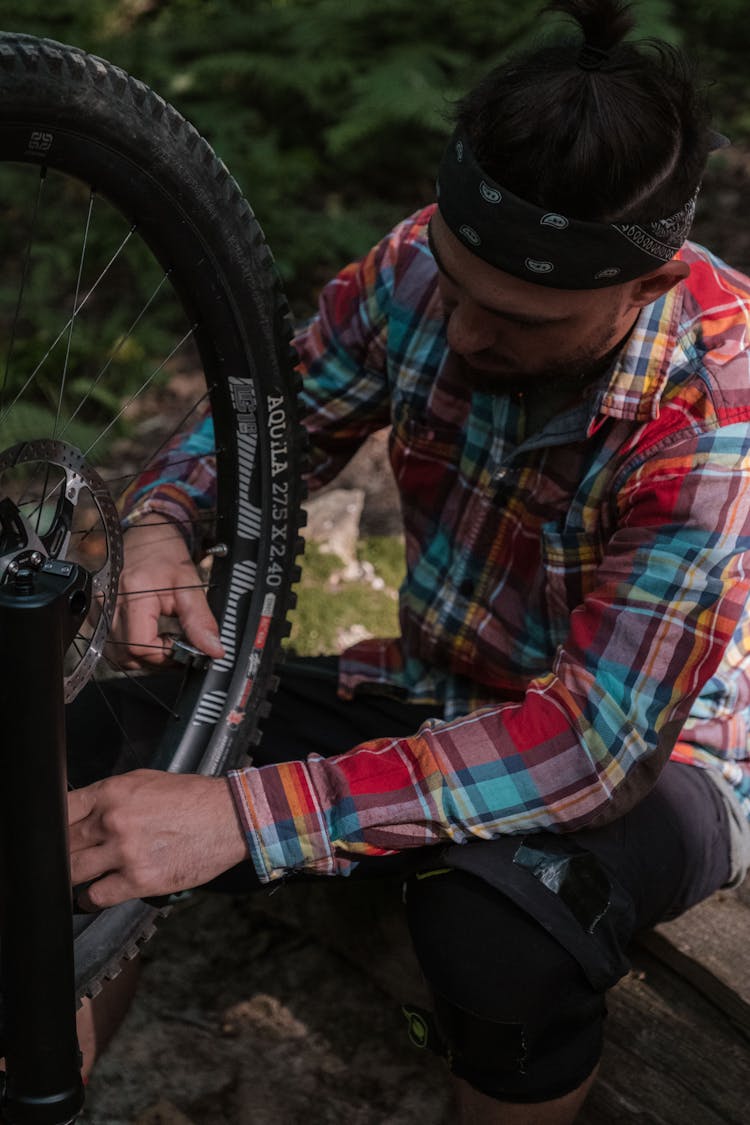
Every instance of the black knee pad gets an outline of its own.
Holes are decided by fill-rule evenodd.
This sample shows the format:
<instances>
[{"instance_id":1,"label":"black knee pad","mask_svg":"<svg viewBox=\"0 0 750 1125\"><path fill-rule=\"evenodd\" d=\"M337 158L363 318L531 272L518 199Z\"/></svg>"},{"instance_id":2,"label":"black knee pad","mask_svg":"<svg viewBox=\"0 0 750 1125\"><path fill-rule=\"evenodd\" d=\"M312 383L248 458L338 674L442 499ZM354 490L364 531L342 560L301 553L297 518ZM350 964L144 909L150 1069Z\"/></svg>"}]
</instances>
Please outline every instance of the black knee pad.
<instances>
[{"instance_id":1,"label":"black knee pad","mask_svg":"<svg viewBox=\"0 0 750 1125\"><path fill-rule=\"evenodd\" d=\"M592 999L565 1013L557 1012L549 1026L541 1028L532 1019L516 1023L496 1022L460 1008L433 992L436 1029L452 1073L486 1096L511 1103L529 1103L544 1102L560 1097L576 1089L592 1073L601 1055L605 1011L603 998Z\"/></svg>"},{"instance_id":2,"label":"black knee pad","mask_svg":"<svg viewBox=\"0 0 750 1125\"><path fill-rule=\"evenodd\" d=\"M594 1068L600 1056L605 1005L603 995L592 988L577 962L546 930L502 894L469 874L454 871L411 877L406 888L407 913L414 946L435 1001L431 1039L446 1056L453 1072L485 1095L511 1102L540 1102L564 1095L579 1086Z\"/></svg>"}]
</instances>

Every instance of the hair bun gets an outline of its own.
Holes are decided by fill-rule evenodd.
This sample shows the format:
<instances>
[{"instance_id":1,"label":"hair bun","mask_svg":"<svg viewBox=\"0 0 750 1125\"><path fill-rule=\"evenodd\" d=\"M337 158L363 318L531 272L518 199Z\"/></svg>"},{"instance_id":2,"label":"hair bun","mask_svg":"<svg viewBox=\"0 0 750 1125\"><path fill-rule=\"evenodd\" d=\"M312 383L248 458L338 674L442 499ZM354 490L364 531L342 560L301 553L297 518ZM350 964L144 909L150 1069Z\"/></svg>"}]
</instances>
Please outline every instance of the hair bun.
<instances>
[{"instance_id":1,"label":"hair bun","mask_svg":"<svg viewBox=\"0 0 750 1125\"><path fill-rule=\"evenodd\" d=\"M592 46L585 41L577 57L577 64L581 69L591 71L600 69L605 61L610 57L608 52Z\"/></svg>"},{"instance_id":2,"label":"hair bun","mask_svg":"<svg viewBox=\"0 0 750 1125\"><path fill-rule=\"evenodd\" d=\"M547 11L556 11L568 16L578 24L583 34L584 47L606 53L618 45L635 28L635 20L628 0L553 0L547 7ZM579 64L585 69L597 69L592 65L586 66L579 58Z\"/></svg>"}]
</instances>

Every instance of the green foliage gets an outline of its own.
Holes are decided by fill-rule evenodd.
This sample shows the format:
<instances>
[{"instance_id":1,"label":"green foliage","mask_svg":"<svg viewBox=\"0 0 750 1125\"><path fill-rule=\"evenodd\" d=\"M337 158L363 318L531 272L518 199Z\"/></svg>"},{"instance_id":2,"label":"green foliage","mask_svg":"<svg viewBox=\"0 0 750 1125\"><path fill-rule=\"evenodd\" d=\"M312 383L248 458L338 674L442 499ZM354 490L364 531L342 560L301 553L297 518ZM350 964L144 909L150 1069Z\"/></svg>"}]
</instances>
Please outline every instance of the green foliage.
<instances>
[{"instance_id":1,"label":"green foliage","mask_svg":"<svg viewBox=\"0 0 750 1125\"><path fill-rule=\"evenodd\" d=\"M747 95L747 61L750 56L750 25L746 0L692 0L679 8L681 25L685 42L689 44L707 84L710 104L718 127L727 132L736 144L750 142L750 102Z\"/></svg>"},{"instance_id":2,"label":"green foliage","mask_svg":"<svg viewBox=\"0 0 750 1125\"><path fill-rule=\"evenodd\" d=\"M448 127L452 101L504 55L560 25L561 16L539 18L545 0L518 3L513 0L434 0L426 7L423 0L243 0L27 0L0 0L0 27L59 37L100 53L140 77L173 102L206 134L241 184L261 220L295 306L303 315L309 308L312 290L343 262L364 252L376 237L406 213L432 199L434 172ZM641 0L637 7L638 36L662 36L686 44L722 84L714 94L726 126L745 131L749 117L743 88L750 26L743 17L746 0Z\"/></svg>"},{"instance_id":3,"label":"green foliage","mask_svg":"<svg viewBox=\"0 0 750 1125\"><path fill-rule=\"evenodd\" d=\"M20 401L14 407L2 424L3 441L6 447L10 447L23 440L34 439L51 434L55 424L55 413L54 406L32 401ZM84 450L97 436L98 428L75 420L65 433L64 440Z\"/></svg>"},{"instance_id":4,"label":"green foliage","mask_svg":"<svg viewBox=\"0 0 750 1125\"><path fill-rule=\"evenodd\" d=\"M545 0L430 0L269 0L23 0L0 0L0 27L49 36L84 47L124 67L169 99L207 136L240 183L264 227L297 314L311 311L316 289L344 262L360 255L393 223L433 198L434 174L450 123L452 102L503 56L560 25L561 16L540 16ZM696 54L706 75L718 80L711 92L721 127L737 140L750 136L750 114L744 88L750 33L743 0L641 0L637 7L639 36L664 36ZM64 321L75 279L79 229L61 209L45 255L38 257L28 283L28 317L13 347L21 378L44 340L50 341ZM149 362L164 351L170 330L170 315L159 313L114 359L118 387L126 394ZM116 323L118 302L110 300L97 308L99 329L76 336L70 358L73 379L93 378L85 352L127 331ZM125 290L142 272L136 263L118 276ZM95 387L91 405L108 406L107 388ZM6 265L23 250L6 250L2 290L11 274ZM47 405L55 393L41 379L38 396ZM111 236L106 223L99 240Z\"/></svg>"},{"instance_id":5,"label":"green foliage","mask_svg":"<svg viewBox=\"0 0 750 1125\"><path fill-rule=\"evenodd\" d=\"M476 0L433 0L427 13L421 0L267 0L122 0L115 4L53 0L25 5L22 14L6 0L0 0L0 25L54 35L91 49L133 72L169 99L204 132L242 185L264 227L295 306L304 314L312 289L344 261L362 253L389 225L432 198L434 173L449 125L450 102L509 49L535 33L542 0L522 5L506 0L487 5Z\"/></svg>"}]
</instances>

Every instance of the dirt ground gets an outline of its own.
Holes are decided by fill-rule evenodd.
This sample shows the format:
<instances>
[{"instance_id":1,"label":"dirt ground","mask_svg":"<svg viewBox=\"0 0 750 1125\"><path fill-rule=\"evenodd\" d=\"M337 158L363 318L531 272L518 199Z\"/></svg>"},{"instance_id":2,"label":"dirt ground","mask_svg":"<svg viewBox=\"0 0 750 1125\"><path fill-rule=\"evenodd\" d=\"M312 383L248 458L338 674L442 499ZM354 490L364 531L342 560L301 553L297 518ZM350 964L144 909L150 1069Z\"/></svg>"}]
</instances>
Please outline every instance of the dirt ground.
<instances>
[{"instance_id":1,"label":"dirt ground","mask_svg":"<svg viewBox=\"0 0 750 1125\"><path fill-rule=\"evenodd\" d=\"M357 895L353 908L340 892L306 886L240 899L197 894L179 904L141 954L141 981L132 1010L92 1076L83 1120L89 1125L366 1125L446 1125L454 1119L448 1078L440 1060L410 1045L398 1001L419 1000L421 988L398 917L397 888ZM703 189L695 236L739 268L750 271L750 159L741 152L726 157ZM361 529L366 534L396 533L398 517L385 463L385 442L381 434L336 483L341 487L363 487L367 494Z\"/></svg>"},{"instance_id":2,"label":"dirt ground","mask_svg":"<svg viewBox=\"0 0 750 1125\"><path fill-rule=\"evenodd\" d=\"M343 906L344 924L327 888L304 886L243 899L199 894L180 904L142 952L140 985L130 1013L97 1067L88 1088L83 1121L91 1125L335 1125L447 1125L452 1119L449 1080L439 1059L410 1045L396 993L409 1002L424 998L398 923L397 888L390 886L358 898L356 920ZM388 966L373 974L362 957L374 957L379 948ZM372 940L385 921L384 932Z\"/></svg>"}]
</instances>

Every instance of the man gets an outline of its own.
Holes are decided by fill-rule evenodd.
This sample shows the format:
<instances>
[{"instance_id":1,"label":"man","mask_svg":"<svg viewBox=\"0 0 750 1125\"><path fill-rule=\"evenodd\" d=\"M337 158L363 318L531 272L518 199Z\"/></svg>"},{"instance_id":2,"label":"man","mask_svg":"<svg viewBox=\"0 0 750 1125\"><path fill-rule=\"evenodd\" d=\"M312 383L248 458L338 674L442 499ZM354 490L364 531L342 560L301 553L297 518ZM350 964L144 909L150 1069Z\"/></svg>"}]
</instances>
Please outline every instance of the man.
<instances>
[{"instance_id":1,"label":"man","mask_svg":"<svg viewBox=\"0 0 750 1125\"><path fill-rule=\"evenodd\" d=\"M665 45L651 52L622 41L632 22L619 0L568 0L556 6L578 21L585 40L544 47L500 66L464 100L438 176L438 202L408 219L323 291L318 319L298 339L316 486L331 478L370 431L392 422L391 462L402 496L408 573L400 597L400 638L361 642L340 659L289 667L256 764L226 780L141 771L106 780L71 796L72 873L96 906L205 883L250 857L252 878L266 882L294 872L334 874L396 868L406 875L406 905L415 949L433 994L437 1030L455 1073L462 1122L573 1121L597 1071L607 990L626 970L625 948L635 931L677 913L743 875L748 844L747 667L750 642L744 622L750 542L750 281L686 240L712 137L684 61ZM178 528L165 546L157 486L135 491L128 516L126 581L138 589L138 569L160 570L157 586L182 585L191 561ZM197 594L179 605L137 602L119 627L132 638L161 611L177 609L189 638L214 657L222 654L215 625Z\"/></svg>"}]
</instances>

